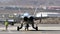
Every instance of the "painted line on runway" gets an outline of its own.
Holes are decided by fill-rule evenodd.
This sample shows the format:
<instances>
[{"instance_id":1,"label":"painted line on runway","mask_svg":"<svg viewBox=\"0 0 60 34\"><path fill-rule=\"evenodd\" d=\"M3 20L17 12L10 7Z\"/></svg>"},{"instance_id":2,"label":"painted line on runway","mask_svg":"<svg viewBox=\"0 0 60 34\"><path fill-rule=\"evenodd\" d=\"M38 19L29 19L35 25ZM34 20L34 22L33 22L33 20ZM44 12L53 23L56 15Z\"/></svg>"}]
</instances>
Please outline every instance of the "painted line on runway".
<instances>
[{"instance_id":1,"label":"painted line on runway","mask_svg":"<svg viewBox=\"0 0 60 34\"><path fill-rule=\"evenodd\" d=\"M38 30L60 30L60 27L38 27ZM17 28L15 27L10 28L12 27L9 27L8 29L10 33L12 29L13 30L17 30ZM31 27L29 27L29 30L36 30ZM5 30L5 28L3 27L1 28L0 29L1 30ZM24 27L20 30L25 30L25 27Z\"/></svg>"},{"instance_id":2,"label":"painted line on runway","mask_svg":"<svg viewBox=\"0 0 60 34\"><path fill-rule=\"evenodd\" d=\"M10 30L8 30L9 33L14 33Z\"/></svg>"}]
</instances>

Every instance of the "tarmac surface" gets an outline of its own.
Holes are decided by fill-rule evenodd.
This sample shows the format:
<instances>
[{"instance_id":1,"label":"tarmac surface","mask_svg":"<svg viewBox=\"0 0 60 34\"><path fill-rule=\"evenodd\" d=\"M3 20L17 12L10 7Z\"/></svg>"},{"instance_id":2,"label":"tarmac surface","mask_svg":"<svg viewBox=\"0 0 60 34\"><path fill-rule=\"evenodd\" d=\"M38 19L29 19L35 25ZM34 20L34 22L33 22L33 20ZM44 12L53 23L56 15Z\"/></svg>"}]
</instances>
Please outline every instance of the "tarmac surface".
<instances>
[{"instance_id":1,"label":"tarmac surface","mask_svg":"<svg viewBox=\"0 0 60 34\"><path fill-rule=\"evenodd\" d=\"M0 31L0 34L60 34L60 31Z\"/></svg>"},{"instance_id":2,"label":"tarmac surface","mask_svg":"<svg viewBox=\"0 0 60 34\"><path fill-rule=\"evenodd\" d=\"M9 25L8 30L5 30L5 26L0 24L0 34L60 34L60 24L41 24L37 25L39 26L39 31L36 31L32 29L33 30L30 29L29 31L25 31L23 27L20 31L15 30L17 29L15 28L20 25L18 24L19 25L15 24L14 26ZM31 27L30 26L30 28L31 28ZM1 28L2 28L2 29L1 30ZM40 30L40 28L41 28L41 29ZM44 30L43 31L43 29L44 29ZM53 29L54 29L54 30L53 31Z\"/></svg>"}]
</instances>

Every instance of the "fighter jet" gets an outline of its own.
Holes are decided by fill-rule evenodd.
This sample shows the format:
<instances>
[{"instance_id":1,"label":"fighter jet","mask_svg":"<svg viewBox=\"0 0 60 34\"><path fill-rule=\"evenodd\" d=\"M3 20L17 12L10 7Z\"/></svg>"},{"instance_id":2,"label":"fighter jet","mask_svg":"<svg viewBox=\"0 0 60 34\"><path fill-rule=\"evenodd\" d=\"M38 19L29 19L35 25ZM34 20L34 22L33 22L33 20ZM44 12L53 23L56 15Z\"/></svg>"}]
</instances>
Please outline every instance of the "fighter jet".
<instances>
[{"instance_id":1,"label":"fighter jet","mask_svg":"<svg viewBox=\"0 0 60 34\"><path fill-rule=\"evenodd\" d=\"M60 17L60 14L59 13L51 12L39 12L41 13L37 13L35 16L37 19L42 18L43 19L55 17Z\"/></svg>"},{"instance_id":2,"label":"fighter jet","mask_svg":"<svg viewBox=\"0 0 60 34\"><path fill-rule=\"evenodd\" d=\"M33 15L30 15L30 14L26 12L26 13L21 14L20 18L24 18L25 16L29 18L29 17Z\"/></svg>"}]
</instances>

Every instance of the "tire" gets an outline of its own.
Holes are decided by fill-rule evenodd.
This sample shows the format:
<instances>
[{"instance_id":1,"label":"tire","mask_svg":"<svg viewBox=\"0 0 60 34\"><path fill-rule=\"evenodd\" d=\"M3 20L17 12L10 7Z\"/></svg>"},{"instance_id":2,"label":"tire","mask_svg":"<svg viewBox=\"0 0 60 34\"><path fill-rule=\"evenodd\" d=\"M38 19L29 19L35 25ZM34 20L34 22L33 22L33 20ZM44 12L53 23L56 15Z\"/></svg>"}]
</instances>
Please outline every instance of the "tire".
<instances>
[{"instance_id":1,"label":"tire","mask_svg":"<svg viewBox=\"0 0 60 34\"><path fill-rule=\"evenodd\" d=\"M19 25L17 28L17 31L19 31Z\"/></svg>"},{"instance_id":2,"label":"tire","mask_svg":"<svg viewBox=\"0 0 60 34\"><path fill-rule=\"evenodd\" d=\"M38 27L36 27L36 31L38 31Z\"/></svg>"}]
</instances>

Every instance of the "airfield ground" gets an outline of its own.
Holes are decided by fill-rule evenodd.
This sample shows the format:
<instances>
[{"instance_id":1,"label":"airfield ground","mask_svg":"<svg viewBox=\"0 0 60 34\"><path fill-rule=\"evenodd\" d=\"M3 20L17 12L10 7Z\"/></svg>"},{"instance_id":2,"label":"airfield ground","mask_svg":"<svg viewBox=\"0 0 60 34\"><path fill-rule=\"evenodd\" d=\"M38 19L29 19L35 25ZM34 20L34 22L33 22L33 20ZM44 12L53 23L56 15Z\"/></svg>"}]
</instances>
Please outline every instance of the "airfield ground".
<instances>
[{"instance_id":1,"label":"airfield ground","mask_svg":"<svg viewBox=\"0 0 60 34\"><path fill-rule=\"evenodd\" d=\"M19 26L19 24L17 25L16 23L14 26L11 26L9 25L9 27L8 28L11 28L7 30L4 30L5 29L5 26L1 24L0 24L0 34L60 34L60 24L40 24L38 25L41 29L46 29L46 30L39 30L40 31L30 30L30 31L20 30L21 31L13 30L16 29L17 26ZM52 30L52 29L55 29L55 30ZM13 29L11 30L11 29ZM15 27L15 28L14 27ZM2 28L2 29L1 28ZM48 30L49 29L49 30ZM51 29L51 30L50 29ZM59 30L58 30L59 29Z\"/></svg>"}]
</instances>

